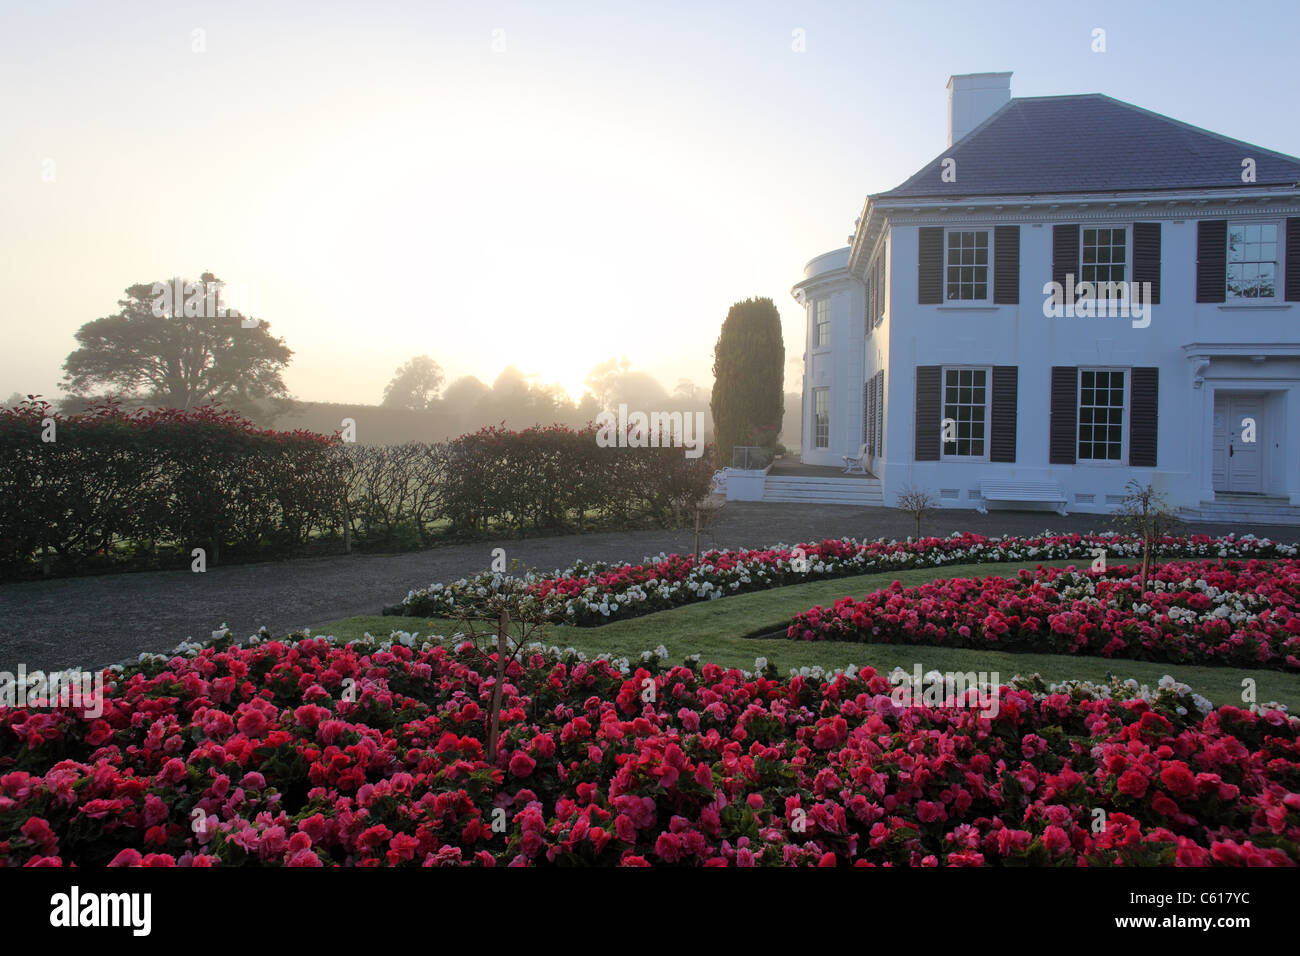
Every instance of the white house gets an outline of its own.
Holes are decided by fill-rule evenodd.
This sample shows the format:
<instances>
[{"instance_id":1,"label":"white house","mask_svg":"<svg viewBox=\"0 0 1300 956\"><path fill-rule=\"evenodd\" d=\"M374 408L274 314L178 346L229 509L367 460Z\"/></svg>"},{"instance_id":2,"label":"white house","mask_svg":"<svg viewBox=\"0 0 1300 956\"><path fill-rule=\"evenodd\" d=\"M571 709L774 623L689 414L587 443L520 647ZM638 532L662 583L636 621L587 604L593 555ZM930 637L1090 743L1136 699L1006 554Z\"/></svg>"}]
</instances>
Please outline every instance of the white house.
<instances>
[{"instance_id":1,"label":"white house","mask_svg":"<svg viewBox=\"0 0 1300 956\"><path fill-rule=\"evenodd\" d=\"M1022 507L1033 501L1081 512L1109 512L1132 479L1152 484L1191 516L1300 520L1300 160L1218 135L1102 95L1011 98L1009 72L951 77L948 149L895 189L868 196L849 246L813 258L792 293L807 311L801 452L805 465L838 465L865 445L867 467L890 505L908 487L929 491L946 507Z\"/></svg>"}]
</instances>

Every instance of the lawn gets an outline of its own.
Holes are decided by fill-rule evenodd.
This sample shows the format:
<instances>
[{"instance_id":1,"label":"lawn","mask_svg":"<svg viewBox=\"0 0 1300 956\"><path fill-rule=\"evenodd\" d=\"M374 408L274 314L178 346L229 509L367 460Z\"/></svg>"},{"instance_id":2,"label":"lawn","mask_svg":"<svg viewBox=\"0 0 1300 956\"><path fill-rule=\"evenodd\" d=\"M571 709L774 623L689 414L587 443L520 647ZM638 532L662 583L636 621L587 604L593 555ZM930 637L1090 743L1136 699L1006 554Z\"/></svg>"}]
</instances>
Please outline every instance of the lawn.
<instances>
[{"instance_id":1,"label":"lawn","mask_svg":"<svg viewBox=\"0 0 1300 956\"><path fill-rule=\"evenodd\" d=\"M791 641L782 636L789 617L816 604L828 605L844 595L864 595L898 581L907 587L946 577L996 576L1013 577L1020 568L1087 566L1087 561L1067 560L1047 562L969 564L869 574L773 589L619 621L595 629L553 625L537 638L562 647L573 647L591 656L603 653L636 660L642 652L664 645L674 661L698 652L704 661L752 670L756 657L765 657L783 673L794 667L819 665L825 668L870 665L885 673L900 665L910 673L918 663L924 671L995 672L1005 681L1016 674L1040 673L1048 682L1069 679L1105 680L1108 675L1153 684L1167 673L1217 704L1242 704L1242 680L1254 679L1258 702L1277 701L1293 709L1300 705L1300 675L1275 671L1183 665L1083 656L1008 653L948 648ZM456 621L409 617L359 616L312 626L312 632L350 639L368 633L382 637L397 629L442 636L453 633L460 627Z\"/></svg>"}]
</instances>

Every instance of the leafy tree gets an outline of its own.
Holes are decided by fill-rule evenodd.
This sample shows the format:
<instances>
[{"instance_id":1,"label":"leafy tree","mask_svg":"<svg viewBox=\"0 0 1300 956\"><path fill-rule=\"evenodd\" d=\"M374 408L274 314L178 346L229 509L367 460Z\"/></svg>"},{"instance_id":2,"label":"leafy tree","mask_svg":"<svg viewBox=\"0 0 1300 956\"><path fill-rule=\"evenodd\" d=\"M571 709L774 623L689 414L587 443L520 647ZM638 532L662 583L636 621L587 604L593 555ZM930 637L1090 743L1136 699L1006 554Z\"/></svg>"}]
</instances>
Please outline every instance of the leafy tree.
<instances>
[{"instance_id":1,"label":"leafy tree","mask_svg":"<svg viewBox=\"0 0 1300 956\"><path fill-rule=\"evenodd\" d=\"M470 411L486 395L491 391L490 387L474 376L466 375L457 379L447 386L443 394L443 401L448 405L458 410Z\"/></svg>"},{"instance_id":2,"label":"leafy tree","mask_svg":"<svg viewBox=\"0 0 1300 956\"><path fill-rule=\"evenodd\" d=\"M436 405L438 392L444 381L444 373L440 366L427 355L420 355L413 358L397 369L393 377L385 389L381 403L382 407L427 410Z\"/></svg>"},{"instance_id":3,"label":"leafy tree","mask_svg":"<svg viewBox=\"0 0 1300 956\"><path fill-rule=\"evenodd\" d=\"M715 347L714 374L715 378L710 405L713 419L717 460L722 465L730 462L734 445L768 445L773 443L780 431L784 412L783 380L784 350L779 311L770 298L754 298L735 303L728 312Z\"/></svg>"},{"instance_id":4,"label":"leafy tree","mask_svg":"<svg viewBox=\"0 0 1300 956\"><path fill-rule=\"evenodd\" d=\"M674 400L678 400L692 405L699 400L701 400L702 393L702 389L690 380L685 378L680 378L673 390L672 395Z\"/></svg>"},{"instance_id":5,"label":"leafy tree","mask_svg":"<svg viewBox=\"0 0 1300 956\"><path fill-rule=\"evenodd\" d=\"M210 273L204 273L199 284L173 278L164 283L142 283L128 287L116 313L84 324L75 334L79 347L65 359L64 389L79 395L98 385L146 404L185 410L217 401L245 413L261 411L264 404L288 395L281 373L293 354L281 338L272 338L267 321L258 319L253 327L244 327L244 316L236 309L224 309L219 296L223 283ZM164 302L159 296L178 286L186 290L181 301Z\"/></svg>"},{"instance_id":6,"label":"leafy tree","mask_svg":"<svg viewBox=\"0 0 1300 956\"><path fill-rule=\"evenodd\" d=\"M669 395L660 382L648 373L631 370L630 361L624 357L620 359L611 358L594 366L584 381L588 391L595 399L599 409L615 411L620 403L627 404L629 409L647 412L669 409L671 405Z\"/></svg>"}]
</instances>

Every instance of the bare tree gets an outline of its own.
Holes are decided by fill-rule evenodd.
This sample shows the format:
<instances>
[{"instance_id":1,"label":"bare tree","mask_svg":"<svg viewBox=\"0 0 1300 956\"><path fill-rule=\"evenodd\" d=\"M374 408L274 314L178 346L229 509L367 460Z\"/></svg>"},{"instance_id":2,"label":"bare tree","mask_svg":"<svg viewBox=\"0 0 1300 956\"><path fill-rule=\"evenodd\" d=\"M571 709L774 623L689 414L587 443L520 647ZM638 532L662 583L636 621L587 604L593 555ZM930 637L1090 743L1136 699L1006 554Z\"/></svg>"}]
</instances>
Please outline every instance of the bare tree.
<instances>
[{"instance_id":1,"label":"bare tree","mask_svg":"<svg viewBox=\"0 0 1300 956\"><path fill-rule=\"evenodd\" d=\"M694 544L694 557L697 565L699 561L700 549L700 538L702 532L711 532L721 517L726 501L725 497L718 495L710 495L697 502L695 509Z\"/></svg>"},{"instance_id":2,"label":"bare tree","mask_svg":"<svg viewBox=\"0 0 1300 956\"><path fill-rule=\"evenodd\" d=\"M914 518L916 525L916 538L920 539L923 519L938 510L938 501L927 492L910 485L897 496L898 508Z\"/></svg>"},{"instance_id":3,"label":"bare tree","mask_svg":"<svg viewBox=\"0 0 1300 956\"><path fill-rule=\"evenodd\" d=\"M1120 504L1112 514L1111 521L1118 529L1141 539L1143 546L1140 582L1142 590L1146 590L1153 553L1158 539L1174 532L1181 525L1177 515L1169 506L1163 495L1157 492L1151 484L1142 485L1134 478L1126 484L1126 493Z\"/></svg>"}]
</instances>

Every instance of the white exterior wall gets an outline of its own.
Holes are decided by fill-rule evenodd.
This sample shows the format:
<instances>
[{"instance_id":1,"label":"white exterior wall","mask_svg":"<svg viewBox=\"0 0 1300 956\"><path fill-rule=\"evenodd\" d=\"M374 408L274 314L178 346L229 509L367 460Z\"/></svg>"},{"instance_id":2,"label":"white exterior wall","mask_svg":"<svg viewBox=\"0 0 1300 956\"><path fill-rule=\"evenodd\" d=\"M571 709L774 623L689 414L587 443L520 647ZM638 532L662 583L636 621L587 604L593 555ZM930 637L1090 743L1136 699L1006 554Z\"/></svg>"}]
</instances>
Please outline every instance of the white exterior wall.
<instances>
[{"instance_id":1,"label":"white exterior wall","mask_svg":"<svg viewBox=\"0 0 1300 956\"><path fill-rule=\"evenodd\" d=\"M889 433L892 387L890 339L893 310L891 297L896 286L890 271L893 267L890 235L887 229L875 255L885 257L885 295L881 322L869 331L864 337L864 358L865 380L868 381L879 372L884 371L884 394L877 399L884 405L879 446L870 460L869 467L872 474L882 478L887 467L889 450L891 446ZM912 406L910 400L899 408L908 413ZM886 497L886 504L892 504L893 499ZM864 285L864 312L865 308L865 289Z\"/></svg>"},{"instance_id":2,"label":"white exterior wall","mask_svg":"<svg viewBox=\"0 0 1300 956\"><path fill-rule=\"evenodd\" d=\"M1150 207L1137 211L1063 211L1050 218L1027 215L986 219L967 216L890 223L888 318L865 343L865 375L886 367L885 454L873 469L883 480L886 506L910 484L938 495L941 489L956 489L958 497L940 502L946 507L975 507L980 479L995 478L1056 481L1066 489L1070 511L1111 512L1129 479L1152 483L1176 506L1191 506L1213 498L1211 441L1215 391L1267 391L1267 419L1259 424L1266 494L1283 495L1300 505L1300 305L1279 300L1267 306L1195 303L1196 216L1161 218ZM1123 464L1049 464L1051 366L1159 367L1158 468L1136 468ZM1044 283L1051 280L1052 226L1055 222L1127 226L1131 253L1133 221L1162 221L1161 304L1153 308L1148 328L1134 328L1129 317L1048 318L1043 315ZM1019 366L1016 462L914 461L915 368L922 365ZM1020 305L993 306L990 280L988 305L917 305L918 227L943 224L992 229L994 225L1020 224ZM1206 209L1204 218L1245 218L1230 211ZM861 379L857 380L856 401L860 421ZM1132 406L1125 406L1126 441ZM1253 217L1281 221L1285 213ZM1077 495L1093 495L1092 503L1079 502ZM1209 352L1208 365L1192 357ZM843 414L853 413L846 396Z\"/></svg>"},{"instance_id":3,"label":"white exterior wall","mask_svg":"<svg viewBox=\"0 0 1300 956\"><path fill-rule=\"evenodd\" d=\"M805 268L805 279L796 288L796 295L805 306L804 376L803 380L801 460L809 464L841 466L845 455L856 455L861 444L862 412L864 313L863 285L847 273L848 249L844 248L817 257ZM829 445L817 449L813 390L822 387L830 388ZM831 331L830 346L815 347L816 323L816 301L829 298Z\"/></svg>"}]
</instances>

